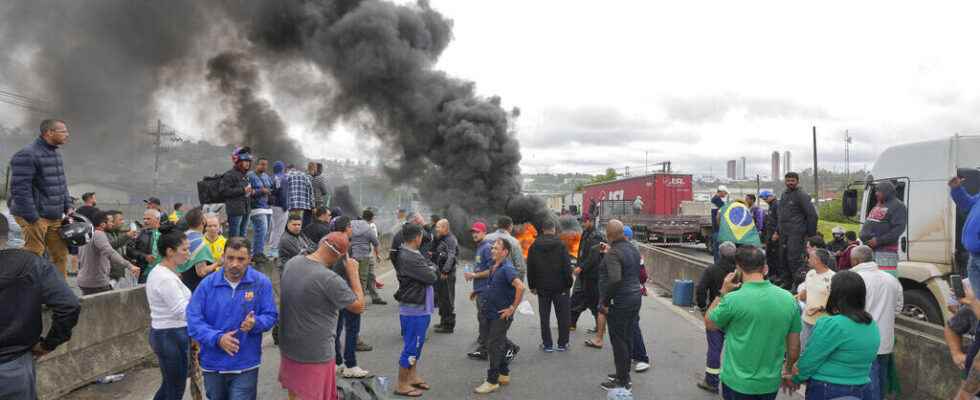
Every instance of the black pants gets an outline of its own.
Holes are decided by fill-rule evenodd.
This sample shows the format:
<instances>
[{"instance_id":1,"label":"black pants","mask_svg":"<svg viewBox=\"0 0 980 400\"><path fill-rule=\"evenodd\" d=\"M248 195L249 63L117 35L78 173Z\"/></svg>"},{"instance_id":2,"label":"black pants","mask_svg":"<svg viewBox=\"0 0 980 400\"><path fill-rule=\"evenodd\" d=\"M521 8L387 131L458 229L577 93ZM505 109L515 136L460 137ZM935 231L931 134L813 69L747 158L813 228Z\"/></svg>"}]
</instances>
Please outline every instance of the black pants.
<instances>
[{"instance_id":1,"label":"black pants","mask_svg":"<svg viewBox=\"0 0 980 400\"><path fill-rule=\"evenodd\" d=\"M795 291L799 284L803 282L807 269L805 258L804 232L787 232L786 234L780 233L780 242L783 255L783 266L784 282L790 283L787 290Z\"/></svg>"},{"instance_id":2,"label":"black pants","mask_svg":"<svg viewBox=\"0 0 980 400\"><path fill-rule=\"evenodd\" d=\"M507 337L507 333L513 319L504 319L498 318L489 321L488 340L489 360L490 366L487 373L487 382L497 384L500 375L510 375L509 364L506 358L507 351L511 348L511 343Z\"/></svg>"},{"instance_id":3,"label":"black pants","mask_svg":"<svg viewBox=\"0 0 980 400\"><path fill-rule=\"evenodd\" d=\"M598 289L597 282L589 280L583 280L582 289L573 293L571 297L570 325L576 325L581 314L586 310L590 310L594 317L597 316L598 298Z\"/></svg>"},{"instance_id":4,"label":"black pants","mask_svg":"<svg viewBox=\"0 0 980 400\"><path fill-rule=\"evenodd\" d=\"M477 351L488 351L488 346L487 342L489 334L489 322L482 311L485 302L479 294L476 299L478 327Z\"/></svg>"},{"instance_id":5,"label":"black pants","mask_svg":"<svg viewBox=\"0 0 980 400\"><path fill-rule=\"evenodd\" d=\"M551 308L554 307L558 326L558 346L567 346L569 339L570 311L570 299L567 292L557 293L550 293L539 291L538 296L539 309L541 333L542 342L545 347L553 347L552 335L550 327Z\"/></svg>"},{"instance_id":6,"label":"black pants","mask_svg":"<svg viewBox=\"0 0 980 400\"><path fill-rule=\"evenodd\" d=\"M440 276L434 286L436 306L438 307L440 318L440 325L449 328L455 328L455 314L454 310L455 290L455 286L456 278L455 273L451 273L444 279Z\"/></svg>"},{"instance_id":7,"label":"black pants","mask_svg":"<svg viewBox=\"0 0 980 400\"><path fill-rule=\"evenodd\" d=\"M638 319L640 304L629 306L618 306L610 307L607 316L607 325L613 350L614 360L617 378L622 384L630 383L631 352L632 354L634 320Z\"/></svg>"}]
</instances>

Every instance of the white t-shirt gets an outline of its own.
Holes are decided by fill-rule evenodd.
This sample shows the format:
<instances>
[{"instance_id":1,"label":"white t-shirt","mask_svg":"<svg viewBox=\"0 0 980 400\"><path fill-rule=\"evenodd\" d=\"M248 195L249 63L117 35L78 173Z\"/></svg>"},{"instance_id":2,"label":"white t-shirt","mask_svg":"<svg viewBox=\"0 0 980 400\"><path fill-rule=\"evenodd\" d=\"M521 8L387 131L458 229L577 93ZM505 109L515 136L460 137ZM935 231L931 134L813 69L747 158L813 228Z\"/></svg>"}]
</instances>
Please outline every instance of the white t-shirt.
<instances>
[{"instance_id":1,"label":"white t-shirt","mask_svg":"<svg viewBox=\"0 0 980 400\"><path fill-rule=\"evenodd\" d=\"M835 272L829 269L823 273L818 273L814 268L807 272L803 285L806 292L806 300L803 317L804 321L808 324L815 325L817 319L828 314L825 312L821 312L810 316L809 310L815 310L825 307L829 296L831 280Z\"/></svg>"},{"instance_id":2,"label":"white t-shirt","mask_svg":"<svg viewBox=\"0 0 980 400\"><path fill-rule=\"evenodd\" d=\"M889 273L879 270L877 264L872 261L855 266L850 270L859 274L864 281L867 290L866 299L866 309L878 325L881 340L878 355L891 354L894 348L894 336L895 316L902 311L904 303L902 287L897 278Z\"/></svg>"},{"instance_id":3,"label":"white t-shirt","mask_svg":"<svg viewBox=\"0 0 980 400\"><path fill-rule=\"evenodd\" d=\"M166 329L186 327L186 309L191 297L191 292L183 283L177 274L163 265L159 265L151 270L146 282L146 294L150 309L151 325L152 329Z\"/></svg>"}]
</instances>

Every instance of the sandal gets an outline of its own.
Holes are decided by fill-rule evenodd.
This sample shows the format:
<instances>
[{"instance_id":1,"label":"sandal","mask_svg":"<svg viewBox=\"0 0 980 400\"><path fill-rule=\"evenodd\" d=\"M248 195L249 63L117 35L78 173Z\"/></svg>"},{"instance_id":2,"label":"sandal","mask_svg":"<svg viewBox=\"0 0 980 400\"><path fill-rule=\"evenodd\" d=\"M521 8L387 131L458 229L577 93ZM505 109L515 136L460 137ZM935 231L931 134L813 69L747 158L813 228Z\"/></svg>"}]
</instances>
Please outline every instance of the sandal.
<instances>
[{"instance_id":1,"label":"sandal","mask_svg":"<svg viewBox=\"0 0 980 400\"><path fill-rule=\"evenodd\" d=\"M409 386L411 386L417 389L424 390L426 391L431 389L431 385L425 382L421 382L417 383L414 383Z\"/></svg>"},{"instance_id":2,"label":"sandal","mask_svg":"<svg viewBox=\"0 0 980 400\"><path fill-rule=\"evenodd\" d=\"M593 342L592 339L589 339L585 341L585 346L588 347L598 349L602 349L603 347L602 345L598 345Z\"/></svg>"},{"instance_id":3,"label":"sandal","mask_svg":"<svg viewBox=\"0 0 980 400\"><path fill-rule=\"evenodd\" d=\"M410 397L421 397L424 393L420 390L416 389L411 391L405 392L394 391L393 394L397 396Z\"/></svg>"}]
</instances>

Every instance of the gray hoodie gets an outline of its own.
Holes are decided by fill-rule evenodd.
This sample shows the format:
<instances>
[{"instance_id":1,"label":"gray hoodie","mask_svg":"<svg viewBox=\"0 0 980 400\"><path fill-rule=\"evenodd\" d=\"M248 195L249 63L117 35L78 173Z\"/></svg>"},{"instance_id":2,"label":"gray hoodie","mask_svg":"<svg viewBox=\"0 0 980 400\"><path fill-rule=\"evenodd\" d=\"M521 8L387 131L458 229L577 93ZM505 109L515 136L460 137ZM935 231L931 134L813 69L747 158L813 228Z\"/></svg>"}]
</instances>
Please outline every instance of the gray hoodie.
<instances>
[{"instance_id":1,"label":"gray hoodie","mask_svg":"<svg viewBox=\"0 0 980 400\"><path fill-rule=\"evenodd\" d=\"M890 182L877 183L876 190L884 194L885 200L883 204L875 206L867 215L861 229L860 238L865 243L874 238L877 242L876 251L884 247L897 247L898 240L905 231L907 223L907 208L895 195L895 186Z\"/></svg>"}]
</instances>

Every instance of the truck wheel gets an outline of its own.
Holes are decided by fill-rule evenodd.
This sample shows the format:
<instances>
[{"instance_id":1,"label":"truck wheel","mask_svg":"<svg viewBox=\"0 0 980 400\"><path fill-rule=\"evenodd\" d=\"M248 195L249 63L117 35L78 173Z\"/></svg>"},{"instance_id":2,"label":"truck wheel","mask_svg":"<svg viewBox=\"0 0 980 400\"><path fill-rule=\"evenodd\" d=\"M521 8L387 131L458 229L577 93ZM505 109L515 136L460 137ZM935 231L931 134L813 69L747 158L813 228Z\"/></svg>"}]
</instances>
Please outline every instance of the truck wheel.
<instances>
[{"instance_id":1,"label":"truck wheel","mask_svg":"<svg viewBox=\"0 0 980 400\"><path fill-rule=\"evenodd\" d=\"M924 322L928 322L941 325L943 323L941 310L929 291L921 289L904 290L904 304L902 312L904 316Z\"/></svg>"}]
</instances>

